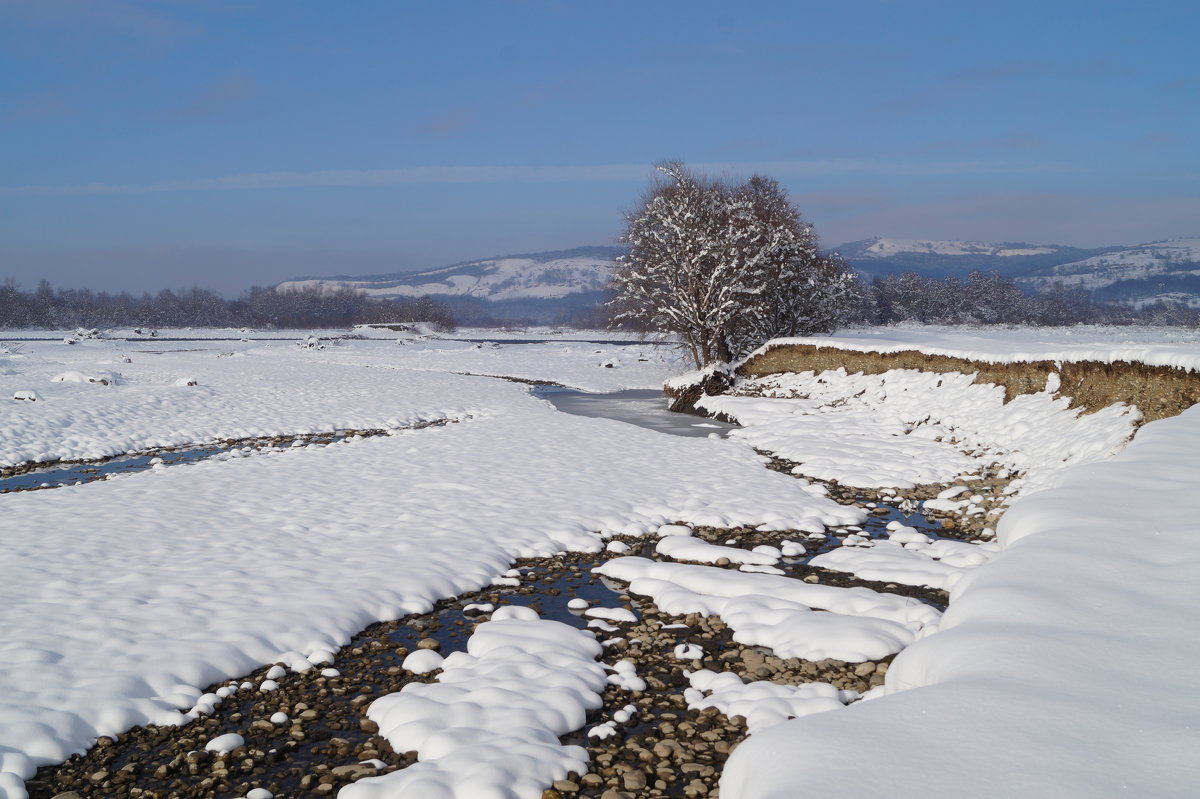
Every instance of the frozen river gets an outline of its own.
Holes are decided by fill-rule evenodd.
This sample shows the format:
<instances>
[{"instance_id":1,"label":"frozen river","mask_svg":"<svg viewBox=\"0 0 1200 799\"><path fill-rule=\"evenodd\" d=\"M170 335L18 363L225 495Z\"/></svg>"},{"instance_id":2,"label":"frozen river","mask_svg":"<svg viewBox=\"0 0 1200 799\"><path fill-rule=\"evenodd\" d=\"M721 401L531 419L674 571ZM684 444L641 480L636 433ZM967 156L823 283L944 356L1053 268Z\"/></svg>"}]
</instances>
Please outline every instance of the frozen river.
<instances>
[{"instance_id":1,"label":"frozen river","mask_svg":"<svg viewBox=\"0 0 1200 799\"><path fill-rule=\"evenodd\" d=\"M551 385L539 385L532 390L534 396L547 400L559 411L580 416L607 418L669 434L694 437L725 436L735 425L692 415L668 411L668 400L660 390L628 390L606 393L592 393Z\"/></svg>"}]
</instances>

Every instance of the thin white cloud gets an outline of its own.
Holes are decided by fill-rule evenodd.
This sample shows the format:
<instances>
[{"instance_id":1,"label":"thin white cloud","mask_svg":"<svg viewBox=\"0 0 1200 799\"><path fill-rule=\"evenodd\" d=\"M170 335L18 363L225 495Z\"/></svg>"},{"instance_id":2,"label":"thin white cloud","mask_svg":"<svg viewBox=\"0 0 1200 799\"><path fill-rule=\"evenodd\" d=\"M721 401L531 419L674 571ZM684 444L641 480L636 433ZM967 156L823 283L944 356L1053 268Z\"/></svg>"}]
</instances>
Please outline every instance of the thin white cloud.
<instances>
[{"instance_id":1,"label":"thin white cloud","mask_svg":"<svg viewBox=\"0 0 1200 799\"><path fill-rule=\"evenodd\" d=\"M650 177L653 168L646 164L613 164L586 166L440 166L381 169L253 173L220 177L143 183L99 183L0 187L0 193L58 195L126 194L325 187L574 182L640 182ZM914 176L1063 171L1062 167L1052 165L969 161L927 162L891 162L863 159L827 159L823 160L692 164L697 170L718 174L746 175L756 172L779 176L833 176L837 175Z\"/></svg>"}]
</instances>

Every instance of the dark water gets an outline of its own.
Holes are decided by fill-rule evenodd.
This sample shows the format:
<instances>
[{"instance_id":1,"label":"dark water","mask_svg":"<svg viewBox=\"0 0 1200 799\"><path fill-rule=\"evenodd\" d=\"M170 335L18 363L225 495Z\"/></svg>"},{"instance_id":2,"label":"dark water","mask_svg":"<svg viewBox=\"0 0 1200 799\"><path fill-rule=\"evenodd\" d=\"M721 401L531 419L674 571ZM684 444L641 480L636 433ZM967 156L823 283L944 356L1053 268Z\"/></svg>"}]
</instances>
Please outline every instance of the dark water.
<instances>
[{"instance_id":1,"label":"dark water","mask_svg":"<svg viewBox=\"0 0 1200 799\"><path fill-rule=\"evenodd\" d=\"M46 467L22 474L0 478L0 493L66 486L101 480L113 475L143 471L158 464L171 465L194 462L237 449L241 445L209 445L150 454L122 456L101 462L66 464Z\"/></svg>"},{"instance_id":2,"label":"dark water","mask_svg":"<svg viewBox=\"0 0 1200 799\"><path fill-rule=\"evenodd\" d=\"M539 385L532 389L533 395L548 401L560 411L581 416L612 419L669 434L696 437L707 437L713 434L724 437L735 425L693 415L673 412L667 409L668 400L660 390L629 390L607 393L591 393L558 386Z\"/></svg>"},{"instance_id":3,"label":"dark water","mask_svg":"<svg viewBox=\"0 0 1200 799\"><path fill-rule=\"evenodd\" d=\"M223 337L149 336L117 337L97 339L83 339L90 342L103 341L127 343L188 342L223 342L294 341L308 334L308 329L268 334L262 333ZM578 343L619 346L674 346L675 342L648 340L622 340L575 338L485 338L431 337L431 340L455 342L509 344L543 344ZM69 332L57 335L45 334L5 336L3 340L13 342L28 342L61 341Z\"/></svg>"},{"instance_id":4,"label":"dark water","mask_svg":"<svg viewBox=\"0 0 1200 799\"><path fill-rule=\"evenodd\" d=\"M119 456L95 462L55 464L23 473L0 478L0 494L17 491L26 491L75 485L106 479L111 476L145 471L157 465L170 466L195 462L241 450L258 451L270 448L285 449L297 442L307 445L313 444L324 445L345 439L351 434L340 433L282 439L253 440L225 443L213 443L140 454ZM353 433L366 437L380 434L385 431L370 430Z\"/></svg>"}]
</instances>

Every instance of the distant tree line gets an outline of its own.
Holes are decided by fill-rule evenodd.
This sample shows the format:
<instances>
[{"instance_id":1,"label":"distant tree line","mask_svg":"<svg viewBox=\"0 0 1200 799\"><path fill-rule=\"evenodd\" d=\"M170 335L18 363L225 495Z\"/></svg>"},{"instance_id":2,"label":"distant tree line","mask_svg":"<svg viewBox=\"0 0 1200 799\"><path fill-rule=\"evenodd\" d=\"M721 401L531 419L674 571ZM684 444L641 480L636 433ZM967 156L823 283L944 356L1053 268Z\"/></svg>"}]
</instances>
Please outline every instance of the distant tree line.
<instances>
[{"instance_id":1,"label":"distant tree line","mask_svg":"<svg viewBox=\"0 0 1200 799\"><path fill-rule=\"evenodd\" d=\"M85 289L55 289L43 280L34 291L24 291L11 281L0 285L0 329L29 328L54 329L130 327L241 327L293 329L350 326L354 324L421 321L449 331L458 323L476 326L552 323L596 330L610 325L647 332L655 327L633 317L613 323L615 292L609 292L609 301L558 312L551 319L514 301L492 304L476 298L401 298L393 300L375 299L349 287L285 289L255 287L231 301L209 290L195 288L138 295L95 292ZM1180 303L1158 302L1139 308L1099 301L1088 289L1058 285L1039 294L1026 294L1007 277L975 271L966 278L937 279L907 272L866 281L839 279L837 292L819 291L821 329L850 325L911 323L985 325L989 324L1050 326L1078 324L1200 326L1200 310ZM827 256L817 264L828 264L839 277L849 270L836 256ZM814 318L811 310L802 320Z\"/></svg>"},{"instance_id":2,"label":"distant tree line","mask_svg":"<svg viewBox=\"0 0 1200 799\"><path fill-rule=\"evenodd\" d=\"M294 329L350 326L356 324L417 321L429 323L441 330L454 329L455 319L447 304L425 297L403 298L388 300L372 298L350 287L309 287L280 290L268 287L254 287L235 300L227 300L207 289L163 290L155 294L112 294L84 289L55 289L45 280L33 291L23 291L11 280L0 286L0 328L35 328L48 329L134 327L244 327Z\"/></svg>"},{"instance_id":3,"label":"distant tree line","mask_svg":"<svg viewBox=\"0 0 1200 799\"><path fill-rule=\"evenodd\" d=\"M1200 326L1200 310L1180 303L1159 302L1139 308L1096 301L1092 292L1080 287L1052 286L1049 290L1027 295L1010 279L995 273L972 272L964 281L951 276L940 280L909 272L874 279L870 284L859 284L860 304L846 323L893 324L902 322L932 324L1068 326L1080 324Z\"/></svg>"}]
</instances>

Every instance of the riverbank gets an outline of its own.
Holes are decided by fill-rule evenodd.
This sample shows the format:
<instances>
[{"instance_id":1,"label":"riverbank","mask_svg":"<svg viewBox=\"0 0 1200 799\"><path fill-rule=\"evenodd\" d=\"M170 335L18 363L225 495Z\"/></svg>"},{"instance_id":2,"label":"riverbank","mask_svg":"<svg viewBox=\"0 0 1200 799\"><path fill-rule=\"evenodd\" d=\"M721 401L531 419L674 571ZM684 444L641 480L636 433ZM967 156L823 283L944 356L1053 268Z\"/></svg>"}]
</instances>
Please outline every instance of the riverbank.
<instances>
[{"instance_id":1,"label":"riverbank","mask_svg":"<svg viewBox=\"0 0 1200 799\"><path fill-rule=\"evenodd\" d=\"M900 481L913 486L932 460L957 469L950 453L920 442L917 469L904 466L869 475L842 458L825 458L820 437L802 421L810 416L828 427L844 411L853 423L842 435L920 436L985 460L982 483L999 478L1010 482L990 508L973 483L924 507L995 525L999 554L955 583L939 631L899 653L888 670L884 690L842 712L822 714L751 736L731 757L721 784L724 797L790 797L798 786L825 796L910 795L941 797L1192 795L1200 778L1189 752L1199 747L1200 692L1187 683L1165 690L1159 675L1188 673L1200 652L1200 638L1191 609L1199 573L1200 482L1200 412L1195 403L1200 350L1192 343L1037 340L976 331L885 330L858 337L773 342L731 374L710 374L671 383L677 398L751 427L735 434L773 454L796 452L788 472L844 476L854 482ZM888 429L872 427L890 414L897 422ZM938 741L934 756L919 742Z\"/></svg>"}]
</instances>

